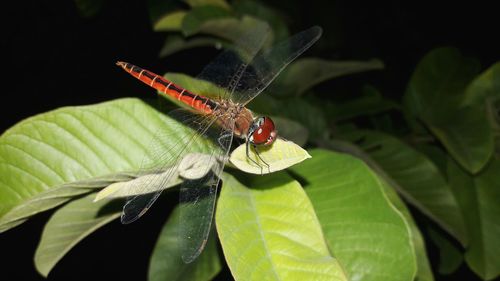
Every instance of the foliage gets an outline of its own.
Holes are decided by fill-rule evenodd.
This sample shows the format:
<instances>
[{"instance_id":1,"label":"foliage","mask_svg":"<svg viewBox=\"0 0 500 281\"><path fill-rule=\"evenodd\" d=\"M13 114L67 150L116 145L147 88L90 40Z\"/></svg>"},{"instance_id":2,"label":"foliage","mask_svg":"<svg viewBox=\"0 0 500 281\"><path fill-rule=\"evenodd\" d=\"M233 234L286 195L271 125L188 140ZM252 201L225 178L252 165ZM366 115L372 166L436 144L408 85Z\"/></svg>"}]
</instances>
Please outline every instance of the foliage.
<instances>
[{"instance_id":1,"label":"foliage","mask_svg":"<svg viewBox=\"0 0 500 281\"><path fill-rule=\"evenodd\" d=\"M250 175L231 169L223 175L223 183L216 209L217 234L213 231L201 256L190 265L180 261L178 209L174 209L160 234L150 262L149 280L211 280L227 264L236 280L359 280L434 280L425 245L427 236L439 247L441 260L438 269L441 274L453 273L463 261L482 279L490 280L500 276L500 219L500 184L498 102L500 95L500 62L485 70L473 59L465 57L455 48L445 47L430 51L417 65L401 101L388 99L371 86L364 86L362 95L337 100L333 95L325 101L318 96L332 93L314 86L336 77L383 68L381 61L331 61L318 58L301 58L290 64L273 84L249 106L253 111L272 115L285 138L307 147L308 153L295 146L278 148L293 150L292 160L270 171L289 169L263 176ZM62 108L23 120L0 136L0 232L7 231L41 212L58 207L45 226L35 257L35 267L45 277L63 256L80 241L103 225L118 217L123 196L134 195L130 183L148 182L151 175L143 175L139 163L155 155L148 145L160 126L171 132L156 149L168 147L191 130L146 103L136 99L122 99L96 105ZM225 0L186 0L181 5L173 1L149 0L153 30L167 34L160 56L167 56L183 50L206 46L233 48L238 35L255 24L265 22L270 25L275 43L290 34L280 14L264 4L243 0L229 5ZM186 75L168 73L168 77L179 84L207 90L210 85ZM232 164L244 171L259 174L254 168L245 169L247 162L244 146L236 149ZM85 17L95 15L101 5L101 1L75 1ZM427 219L417 226L408 206ZM204 142L198 142L189 152L205 152ZM275 150L263 152L273 159ZM180 175L171 187L183 180Z\"/></svg>"}]
</instances>

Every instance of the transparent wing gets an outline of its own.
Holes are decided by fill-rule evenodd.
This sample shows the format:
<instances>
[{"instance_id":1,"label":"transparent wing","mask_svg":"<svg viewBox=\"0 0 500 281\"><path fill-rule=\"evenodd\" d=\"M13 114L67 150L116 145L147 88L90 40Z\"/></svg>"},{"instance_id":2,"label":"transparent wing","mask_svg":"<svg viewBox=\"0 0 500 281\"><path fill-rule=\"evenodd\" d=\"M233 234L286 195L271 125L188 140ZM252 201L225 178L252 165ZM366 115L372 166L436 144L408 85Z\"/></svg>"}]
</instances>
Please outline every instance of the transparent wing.
<instances>
[{"instance_id":1,"label":"transparent wing","mask_svg":"<svg viewBox=\"0 0 500 281\"><path fill-rule=\"evenodd\" d=\"M219 93L214 93L215 97L223 99L228 98L233 89L237 86L239 79L255 56L271 36L271 30L268 24L260 21L256 21L252 28L243 33L238 39L233 42L233 47L223 51L204 68L197 78L208 81L224 90Z\"/></svg>"},{"instance_id":2,"label":"transparent wing","mask_svg":"<svg viewBox=\"0 0 500 281\"><path fill-rule=\"evenodd\" d=\"M210 157L217 159L211 169L204 178L196 180L185 180L181 186L180 195L180 222L179 239L181 246L182 258L184 262L189 263L196 259L203 250L207 242L213 220L217 192L220 181L220 177L228 157L233 138L232 130L227 130L220 129L217 139L217 143L221 149L214 150Z\"/></svg>"},{"instance_id":3,"label":"transparent wing","mask_svg":"<svg viewBox=\"0 0 500 281\"><path fill-rule=\"evenodd\" d=\"M231 99L233 102L245 105L259 94L276 78L285 67L301 54L313 45L320 37L322 33L322 28L315 26L306 30L296 34L286 40L275 45L270 49L263 52L254 58L250 65L246 69L241 76L236 86L233 90Z\"/></svg>"},{"instance_id":4,"label":"transparent wing","mask_svg":"<svg viewBox=\"0 0 500 281\"><path fill-rule=\"evenodd\" d=\"M299 33L273 46L273 47L260 52L266 44L272 37L271 30L267 24L256 25L256 26L244 34L239 39L234 42L234 48L225 50L203 69L203 71L196 77L210 82L225 90L214 95L222 99L229 99L236 103L245 105L263 91L280 73L286 66L315 43L320 38L322 31L321 27L315 26Z\"/></svg>"},{"instance_id":5,"label":"transparent wing","mask_svg":"<svg viewBox=\"0 0 500 281\"><path fill-rule=\"evenodd\" d=\"M183 109L178 109L169 113L169 119L165 122L165 126L160 127L151 142L147 147L147 155L143 160L141 164L140 175L156 175L142 178L145 180L135 180L133 189L137 195L129 197L124 205L121 218L121 222L125 224L133 222L143 215L151 206L156 200L167 186L178 178L178 167L182 158L189 153L206 151L211 142L199 141L208 131L210 127L214 123L215 119L206 115L196 114L195 112Z\"/></svg>"}]
</instances>

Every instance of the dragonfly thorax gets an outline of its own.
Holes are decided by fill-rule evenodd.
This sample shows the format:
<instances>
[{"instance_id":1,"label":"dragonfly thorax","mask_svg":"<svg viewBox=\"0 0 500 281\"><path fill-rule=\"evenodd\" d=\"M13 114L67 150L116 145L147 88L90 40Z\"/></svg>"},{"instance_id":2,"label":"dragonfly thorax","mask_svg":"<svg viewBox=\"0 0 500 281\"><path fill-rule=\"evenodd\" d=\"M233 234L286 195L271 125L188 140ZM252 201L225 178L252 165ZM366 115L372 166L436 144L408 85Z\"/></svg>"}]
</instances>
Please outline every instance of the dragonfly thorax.
<instances>
[{"instance_id":1,"label":"dragonfly thorax","mask_svg":"<svg viewBox=\"0 0 500 281\"><path fill-rule=\"evenodd\" d=\"M274 123L271 118L267 117L258 117L254 119L254 120L249 129L248 136L248 140L251 144L258 145L271 145L275 140L277 136L277 132L275 129Z\"/></svg>"}]
</instances>

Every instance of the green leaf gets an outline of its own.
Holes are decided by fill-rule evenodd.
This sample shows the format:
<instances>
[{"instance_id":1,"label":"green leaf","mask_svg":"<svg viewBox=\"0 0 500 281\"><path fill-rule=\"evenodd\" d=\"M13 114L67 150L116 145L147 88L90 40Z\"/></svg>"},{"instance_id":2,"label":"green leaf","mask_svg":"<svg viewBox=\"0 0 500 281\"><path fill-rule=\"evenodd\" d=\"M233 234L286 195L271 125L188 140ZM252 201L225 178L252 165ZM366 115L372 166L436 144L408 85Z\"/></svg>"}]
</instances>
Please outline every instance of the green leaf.
<instances>
[{"instance_id":1,"label":"green leaf","mask_svg":"<svg viewBox=\"0 0 500 281\"><path fill-rule=\"evenodd\" d=\"M490 98L496 100L500 99L500 62L495 63L495 64L479 75L469 84L466 90L462 105L472 105L484 102L485 99Z\"/></svg>"},{"instance_id":2,"label":"green leaf","mask_svg":"<svg viewBox=\"0 0 500 281\"><path fill-rule=\"evenodd\" d=\"M345 269L348 276L354 277L358 280L413 280L417 269L411 234L411 229L401 212L393 205L384 192L383 182L361 161L348 155L318 149L310 151L312 159L290 168L294 175L306 183L304 187L313 205L322 227L330 249Z\"/></svg>"},{"instance_id":3,"label":"green leaf","mask_svg":"<svg viewBox=\"0 0 500 281\"><path fill-rule=\"evenodd\" d=\"M327 104L328 111L327 112L329 118L336 120L343 120L355 118L361 116L378 114L379 113L395 109L399 110L400 106L396 102L383 98L379 92L374 88L370 86L365 86L363 96L346 102Z\"/></svg>"},{"instance_id":4,"label":"green leaf","mask_svg":"<svg viewBox=\"0 0 500 281\"><path fill-rule=\"evenodd\" d=\"M247 145L243 144L238 147L231 153L230 162L239 169L248 173L257 174L266 174L282 170L299 163L311 157L304 149L292 142L283 140L279 138L270 146L266 147L259 147L258 150L259 154L256 153L255 149L252 145L249 150L249 155L247 156L246 151Z\"/></svg>"},{"instance_id":5,"label":"green leaf","mask_svg":"<svg viewBox=\"0 0 500 281\"><path fill-rule=\"evenodd\" d=\"M194 8L195 7L205 6L207 5L214 6L227 9L230 9L230 7L228 3L224 0L182 0Z\"/></svg>"},{"instance_id":6,"label":"green leaf","mask_svg":"<svg viewBox=\"0 0 500 281\"><path fill-rule=\"evenodd\" d=\"M133 179L128 181L121 181L110 184L105 188L98 192L94 201L98 201L107 198L115 198L126 197L150 193L170 188L177 185L182 182L183 179L198 179L206 175L206 174L217 161L209 154L195 153L185 154L180 161L178 166L173 166L166 168L161 172L157 173L147 173L143 175L140 175Z\"/></svg>"},{"instance_id":7,"label":"green leaf","mask_svg":"<svg viewBox=\"0 0 500 281\"><path fill-rule=\"evenodd\" d=\"M182 261L181 256L181 250L178 232L179 232L179 208L176 208L170 215L169 219L164 225L154 248L150 261L148 277L148 281L177 280L190 280L194 281L211 280L221 271L221 262L218 252L215 233L211 233L208 240L205 248L198 258L191 263L187 264Z\"/></svg>"},{"instance_id":8,"label":"green leaf","mask_svg":"<svg viewBox=\"0 0 500 281\"><path fill-rule=\"evenodd\" d=\"M223 47L228 47L228 42L212 37L202 36L186 39L182 36L176 34L172 34L167 37L161 50L160 49L159 57L164 57L169 56L177 52L185 50L192 48L203 47L213 47L217 49L221 49Z\"/></svg>"},{"instance_id":9,"label":"green leaf","mask_svg":"<svg viewBox=\"0 0 500 281\"><path fill-rule=\"evenodd\" d=\"M182 27L182 23L187 13L188 12L182 11L177 11L166 15L162 17L154 24L153 29L155 31L180 31Z\"/></svg>"},{"instance_id":10,"label":"green leaf","mask_svg":"<svg viewBox=\"0 0 500 281\"><path fill-rule=\"evenodd\" d=\"M279 113L283 116L300 123L306 128L307 128L310 134L310 138L315 140L320 139L326 137L328 133L326 120L327 120L323 111L320 107L309 102L303 99L297 98L291 98L276 103L275 107L272 112Z\"/></svg>"},{"instance_id":11,"label":"green leaf","mask_svg":"<svg viewBox=\"0 0 500 281\"><path fill-rule=\"evenodd\" d=\"M465 259L470 268L483 279L488 280L494 279L500 275L500 257L498 254L500 251L500 219L500 179L498 175L500 174L500 161L495 159L490 162L483 172L474 177L472 177L464 171L453 161L449 160L448 171L448 176L452 187L458 199L466 223L469 239L469 243L466 248Z\"/></svg>"},{"instance_id":12,"label":"green leaf","mask_svg":"<svg viewBox=\"0 0 500 281\"><path fill-rule=\"evenodd\" d=\"M272 8L267 6L263 3L258 1L244 0L233 2L233 9L238 13L242 15L249 15L262 20L268 23L271 27L273 31L275 37L275 41L281 41L287 39L289 36L288 28L283 18L285 18L279 12Z\"/></svg>"},{"instance_id":13,"label":"green leaf","mask_svg":"<svg viewBox=\"0 0 500 281\"><path fill-rule=\"evenodd\" d=\"M94 191L99 188L107 186L116 182L130 180L134 176L127 174L115 174L117 175L112 175L100 177L89 180L79 181L62 185L42 192L16 206L0 218L0 233L12 228L24 222L31 216L58 206L67 202L73 198Z\"/></svg>"},{"instance_id":14,"label":"green leaf","mask_svg":"<svg viewBox=\"0 0 500 281\"><path fill-rule=\"evenodd\" d=\"M411 78L406 92L404 98L405 107L416 117L422 118L426 122L435 122L440 120L448 114L452 113L460 104L463 98L463 93L467 85L478 72L479 66L475 60L463 57L457 49L448 47L433 50L424 56L417 66Z\"/></svg>"},{"instance_id":15,"label":"green leaf","mask_svg":"<svg viewBox=\"0 0 500 281\"><path fill-rule=\"evenodd\" d=\"M141 167L141 163L152 163L158 160L160 150L166 158L172 152L167 149L180 141L186 141L185 137L192 131L137 99L123 99L90 106L67 107L32 117L21 122L4 133L0 138L0 175L3 179L0 190L0 202L3 207L3 212L31 198L39 203L22 207L22 212L17 211L8 221L39 212L36 208L43 210L65 202L70 195L63 193L68 192L75 196L89 191L63 189L62 195L58 192L45 194L39 198L33 198L44 191L77 181L78 188L89 188L102 187L117 180L112 178L118 175L118 180L122 180L119 174L125 171L138 171ZM203 151L206 142L198 142L189 147L189 152ZM98 180L105 175L110 175L111 179Z\"/></svg>"},{"instance_id":16,"label":"green leaf","mask_svg":"<svg viewBox=\"0 0 500 281\"><path fill-rule=\"evenodd\" d=\"M417 265L417 275L415 280L422 281L433 281L434 279L429 261L427 255L426 249L425 242L422 235L411 214L406 206L401 199L397 194L394 189L391 188L388 183L384 183L384 192L393 205L404 215L405 219L409 225L411 229L412 233L413 244L416 257Z\"/></svg>"},{"instance_id":17,"label":"green leaf","mask_svg":"<svg viewBox=\"0 0 500 281\"><path fill-rule=\"evenodd\" d=\"M216 217L217 228L223 251L232 274L236 280L347 280L343 270L335 258L331 256L312 206L300 184L282 172L262 177L255 177L248 187L229 175L225 175L223 186L217 206Z\"/></svg>"},{"instance_id":18,"label":"green leaf","mask_svg":"<svg viewBox=\"0 0 500 281\"><path fill-rule=\"evenodd\" d=\"M207 22L219 19L225 18L232 17L230 13L226 9L215 6L202 6L194 8L185 15L182 20L182 31L185 36L190 36L197 33L201 30L203 25Z\"/></svg>"},{"instance_id":19,"label":"green leaf","mask_svg":"<svg viewBox=\"0 0 500 281\"><path fill-rule=\"evenodd\" d=\"M467 85L478 72L479 67L476 61L463 57L458 50L451 48L441 48L432 51L423 58L413 74L404 97L405 105L409 112L423 121L442 143L453 157L466 169L472 173L476 173L482 169L493 153L493 143L492 136L484 106L473 106L463 107L464 92Z\"/></svg>"},{"instance_id":20,"label":"green leaf","mask_svg":"<svg viewBox=\"0 0 500 281\"><path fill-rule=\"evenodd\" d=\"M81 240L102 226L119 217L122 209L115 206L106 206L107 202L103 201L96 203L92 203L94 193L87 196L69 203L55 212L45 226L41 239L35 254L35 265L39 273L46 277L59 260L72 248Z\"/></svg>"},{"instance_id":21,"label":"green leaf","mask_svg":"<svg viewBox=\"0 0 500 281\"><path fill-rule=\"evenodd\" d=\"M493 154L494 148L493 134L487 116L485 107L481 105L460 108L445 120L428 125L433 134L440 140L454 159L463 167L471 173L478 173L487 163Z\"/></svg>"},{"instance_id":22,"label":"green leaf","mask_svg":"<svg viewBox=\"0 0 500 281\"><path fill-rule=\"evenodd\" d=\"M197 24L196 21L188 23L188 31L193 33L191 35L199 33L211 35L233 43L245 44L246 42L239 42L244 34L248 34L252 30L263 30L262 26L267 26L267 23L249 16L244 16L241 18L237 18L220 15L219 17L207 20ZM247 47L245 46L237 46L240 47ZM187 21L189 18L185 17ZM249 41L253 40L251 37Z\"/></svg>"},{"instance_id":23,"label":"green leaf","mask_svg":"<svg viewBox=\"0 0 500 281\"><path fill-rule=\"evenodd\" d=\"M383 171L375 169L394 188L410 203L416 207L464 244L466 243L466 236L464 224L457 201L449 185L437 166L423 154L396 138L386 134L367 130L359 130L346 135L349 140L354 141L361 146Z\"/></svg>"},{"instance_id":24,"label":"green leaf","mask_svg":"<svg viewBox=\"0 0 500 281\"><path fill-rule=\"evenodd\" d=\"M292 63L283 71L273 84L270 91L280 96L289 96L293 95L297 96L302 94L311 88L320 83L336 77L372 70L382 69L384 66L382 62L378 60L364 61L330 61L318 58L301 58Z\"/></svg>"},{"instance_id":25,"label":"green leaf","mask_svg":"<svg viewBox=\"0 0 500 281\"><path fill-rule=\"evenodd\" d=\"M439 263L438 272L441 274L450 274L454 272L459 268L463 261L463 256L459 249L448 239L443 235L437 231L432 228L429 228L429 236L433 242L439 249Z\"/></svg>"},{"instance_id":26,"label":"green leaf","mask_svg":"<svg viewBox=\"0 0 500 281\"><path fill-rule=\"evenodd\" d=\"M179 1L175 0L148 0L147 5L151 21L155 27L155 23L166 15L167 15L179 9Z\"/></svg>"}]
</instances>

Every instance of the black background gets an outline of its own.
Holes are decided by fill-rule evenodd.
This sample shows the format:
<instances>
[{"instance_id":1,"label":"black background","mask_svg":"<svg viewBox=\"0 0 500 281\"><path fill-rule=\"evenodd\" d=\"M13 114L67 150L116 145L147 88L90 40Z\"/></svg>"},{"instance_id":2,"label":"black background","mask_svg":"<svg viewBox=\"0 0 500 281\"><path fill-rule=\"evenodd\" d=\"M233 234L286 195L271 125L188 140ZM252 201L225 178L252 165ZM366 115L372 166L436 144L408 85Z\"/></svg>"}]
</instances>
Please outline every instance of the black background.
<instances>
[{"instance_id":1,"label":"black background","mask_svg":"<svg viewBox=\"0 0 500 281\"><path fill-rule=\"evenodd\" d=\"M186 72L195 76L216 52L210 49L184 51L171 57L159 59L158 54L164 39L164 34L152 32L146 1L128 1L108 0L98 15L89 19L80 17L73 1L24 1L10 4L2 8L2 65L3 71L0 127L3 131L24 118L63 106L89 104L128 96L149 97L153 92L125 74L113 64L118 60L129 61L159 73L170 71ZM342 78L328 82L333 88L371 83L381 90L384 94L396 99L400 97L417 62L427 51L440 46L456 46L467 56L477 57L486 68L500 59L499 27L496 9L482 1L476 1L466 4L455 2L428 3L420 1L405 3L384 1L266 1L284 14L293 33L317 24L324 28L324 35L310 53L329 59L359 59L379 58L387 64L384 71ZM170 202L163 198L144 218L133 224L124 226L114 222L102 228L76 246L54 269L48 280L145 280L149 256L160 228L168 214ZM2 280L43 280L35 271L32 258L44 224L51 212L36 217L23 225L0 235L1 271ZM468 269L463 266L458 273L437 280L475 279ZM429 249L432 263L437 264L437 251L430 244ZM227 272L218 278L223 281L231 277ZM323 85L322 90L329 89Z\"/></svg>"}]
</instances>

